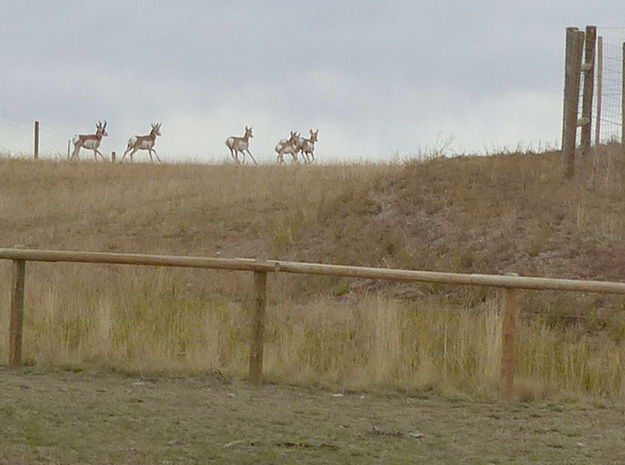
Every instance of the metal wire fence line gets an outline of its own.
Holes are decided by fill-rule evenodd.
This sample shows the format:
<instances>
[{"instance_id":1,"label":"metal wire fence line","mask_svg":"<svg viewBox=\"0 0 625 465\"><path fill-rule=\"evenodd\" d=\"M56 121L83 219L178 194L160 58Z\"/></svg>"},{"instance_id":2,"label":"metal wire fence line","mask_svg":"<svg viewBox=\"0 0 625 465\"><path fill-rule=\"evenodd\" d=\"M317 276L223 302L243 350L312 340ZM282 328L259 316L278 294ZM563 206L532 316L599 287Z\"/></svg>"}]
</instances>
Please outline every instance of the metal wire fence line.
<instances>
[{"instance_id":1,"label":"metal wire fence line","mask_svg":"<svg viewBox=\"0 0 625 465\"><path fill-rule=\"evenodd\" d=\"M599 104L601 109L599 142L603 143L620 141L623 122L622 108L623 66L623 44L625 40L625 27L597 27L597 35L602 38L602 73L600 95L598 87L599 80L595 78L595 96L602 95L595 103L595 109ZM595 60L597 67L599 60Z\"/></svg>"},{"instance_id":2,"label":"metal wire fence line","mask_svg":"<svg viewBox=\"0 0 625 465\"><path fill-rule=\"evenodd\" d=\"M35 119L11 112L0 107L0 156L9 157L34 157L35 139ZM39 125L38 156L47 159L67 158L68 147L72 134L54 126L45 121L40 121Z\"/></svg>"}]
</instances>

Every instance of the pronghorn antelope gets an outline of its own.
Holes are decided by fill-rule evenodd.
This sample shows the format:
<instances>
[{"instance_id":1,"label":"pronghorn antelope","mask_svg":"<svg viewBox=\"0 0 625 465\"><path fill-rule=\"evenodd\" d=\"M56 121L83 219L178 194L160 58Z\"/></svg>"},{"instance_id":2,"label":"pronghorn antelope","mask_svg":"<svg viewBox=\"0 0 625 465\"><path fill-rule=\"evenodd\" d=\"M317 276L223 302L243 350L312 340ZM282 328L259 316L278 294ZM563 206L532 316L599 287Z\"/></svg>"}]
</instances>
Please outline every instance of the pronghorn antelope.
<instances>
[{"instance_id":1,"label":"pronghorn antelope","mask_svg":"<svg viewBox=\"0 0 625 465\"><path fill-rule=\"evenodd\" d=\"M310 139L301 138L301 136L298 140L298 150L301 151L302 155L306 163L311 163L314 159L314 145L318 139L318 134L319 130L314 131L310 128Z\"/></svg>"},{"instance_id":2,"label":"pronghorn antelope","mask_svg":"<svg viewBox=\"0 0 625 465\"><path fill-rule=\"evenodd\" d=\"M274 150L277 152L277 160L279 164L284 164L284 157L283 159L285 153L292 154L293 162L297 162L298 143L299 135L295 132L291 130L289 139L283 139L279 141Z\"/></svg>"},{"instance_id":3,"label":"pronghorn antelope","mask_svg":"<svg viewBox=\"0 0 625 465\"><path fill-rule=\"evenodd\" d=\"M96 133L89 135L75 135L72 140L74 145L74 149L71 155L70 160L79 159L79 153L81 148L89 150L93 150L96 161L99 154L103 160L107 160L98 149L103 136L108 136L106 129L107 122L105 120L104 123L98 122L96 126Z\"/></svg>"},{"instance_id":4,"label":"pronghorn antelope","mask_svg":"<svg viewBox=\"0 0 625 465\"><path fill-rule=\"evenodd\" d=\"M148 150L151 161L153 162L152 154L153 152L159 162L161 161L155 149L154 148L156 137L161 135L160 128L162 123L151 123L151 131L149 135L139 136L135 135L129 139L126 150L120 161L122 163L126 155L130 152L130 160L133 161L133 155L139 150Z\"/></svg>"},{"instance_id":5,"label":"pronghorn antelope","mask_svg":"<svg viewBox=\"0 0 625 465\"><path fill-rule=\"evenodd\" d=\"M228 148L233 159L237 164L241 162L238 157L239 151L243 157L243 162L245 162L245 152L251 157L255 164L257 164L257 162L249 150L249 139L253 137L252 131L252 127L245 126L245 133L243 137L239 137L231 136L226 140L225 144Z\"/></svg>"}]
</instances>

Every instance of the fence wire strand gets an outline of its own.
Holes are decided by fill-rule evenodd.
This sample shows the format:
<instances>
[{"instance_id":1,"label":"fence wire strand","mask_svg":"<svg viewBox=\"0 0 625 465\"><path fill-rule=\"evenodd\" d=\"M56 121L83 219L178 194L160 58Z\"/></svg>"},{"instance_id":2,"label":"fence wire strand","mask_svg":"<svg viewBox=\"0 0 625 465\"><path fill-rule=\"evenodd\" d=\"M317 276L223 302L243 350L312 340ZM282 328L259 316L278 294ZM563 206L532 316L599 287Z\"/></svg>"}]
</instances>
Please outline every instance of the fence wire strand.
<instances>
[{"instance_id":1,"label":"fence wire strand","mask_svg":"<svg viewBox=\"0 0 625 465\"><path fill-rule=\"evenodd\" d=\"M599 141L603 143L615 141L620 141L623 122L622 108L623 44L625 40L625 27L597 27L597 36L602 37L603 48L602 92L601 99L600 134ZM598 96L597 80L595 78L595 96ZM598 66L597 58L594 65ZM597 101L593 107L597 108Z\"/></svg>"}]
</instances>

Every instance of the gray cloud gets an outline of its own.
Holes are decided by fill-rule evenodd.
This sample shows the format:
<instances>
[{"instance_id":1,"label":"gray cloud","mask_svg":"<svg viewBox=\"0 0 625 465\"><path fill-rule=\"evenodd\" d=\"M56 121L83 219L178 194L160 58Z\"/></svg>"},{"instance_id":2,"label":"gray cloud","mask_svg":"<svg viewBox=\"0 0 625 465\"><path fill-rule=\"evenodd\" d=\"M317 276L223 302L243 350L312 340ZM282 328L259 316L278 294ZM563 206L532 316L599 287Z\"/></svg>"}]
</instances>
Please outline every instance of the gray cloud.
<instances>
[{"instance_id":1,"label":"gray cloud","mask_svg":"<svg viewBox=\"0 0 625 465\"><path fill-rule=\"evenodd\" d=\"M485 147L553 142L559 139L565 26L591 23L605 25L625 9L621 1L603 1L601 11L588 15L587 2L573 1L531 2L462 1L412 2L406 1L218 2L122 2L13 2L4 0L0 2L0 41L11 45L0 50L0 61L6 65L0 94L0 105L8 112L35 117L71 133L89 131L96 120L108 118L110 130L107 150L122 150L129 135L148 130L149 121L163 121L163 136L158 145L167 158L188 154L200 159L221 159L226 153L223 142L227 136L241 132L245 124L254 124L256 133L252 148L268 161L276 141L293 129L307 132L308 128L320 128L319 152L341 158L368 156L382 158L396 153L408 155L453 136L457 150L476 151Z\"/></svg>"}]
</instances>

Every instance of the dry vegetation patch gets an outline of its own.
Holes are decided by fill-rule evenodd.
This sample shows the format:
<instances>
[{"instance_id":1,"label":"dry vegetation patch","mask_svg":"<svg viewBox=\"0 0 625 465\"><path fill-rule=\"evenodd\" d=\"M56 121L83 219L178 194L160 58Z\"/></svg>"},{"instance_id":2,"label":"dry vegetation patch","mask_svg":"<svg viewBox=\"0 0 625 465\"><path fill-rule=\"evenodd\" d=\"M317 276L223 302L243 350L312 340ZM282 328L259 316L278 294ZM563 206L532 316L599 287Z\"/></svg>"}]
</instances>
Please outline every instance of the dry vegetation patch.
<instances>
[{"instance_id":1,"label":"dry vegetation patch","mask_svg":"<svg viewBox=\"0 0 625 465\"><path fill-rule=\"evenodd\" d=\"M518 272L522 275L621 280L625 272L623 164L614 147L603 147L592 161L581 163L574 182L563 181L558 153L513 154L484 157L435 158L398 163L319 166L236 166L75 163L0 159L0 237L4 248L20 243L33 248L266 258L474 273ZM332 387L387 387L409 389L466 390L491 397L497 390L500 336L499 293L490 290L444 286L395 284L334 278L277 275L270 277L266 363L269 379L304 382L315 380ZM246 273L147 269L90 265L28 264L25 352L31 363L86 365L191 373L215 369L234 374L245 373L249 334L248 299L252 279ZM521 298L519 351L520 397L542 398L565 394L624 397L625 389L620 367L625 363L625 323L623 298L567 293L523 292ZM0 334L0 357L6 360L6 333ZM1 282L9 283L9 266L0 268ZM1 301L8 302L8 285L0 288ZM0 321L8 321L7 306L0 306Z\"/></svg>"}]
</instances>

